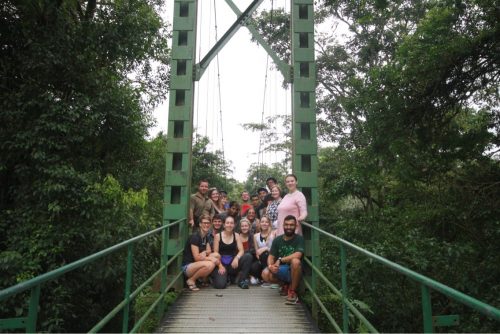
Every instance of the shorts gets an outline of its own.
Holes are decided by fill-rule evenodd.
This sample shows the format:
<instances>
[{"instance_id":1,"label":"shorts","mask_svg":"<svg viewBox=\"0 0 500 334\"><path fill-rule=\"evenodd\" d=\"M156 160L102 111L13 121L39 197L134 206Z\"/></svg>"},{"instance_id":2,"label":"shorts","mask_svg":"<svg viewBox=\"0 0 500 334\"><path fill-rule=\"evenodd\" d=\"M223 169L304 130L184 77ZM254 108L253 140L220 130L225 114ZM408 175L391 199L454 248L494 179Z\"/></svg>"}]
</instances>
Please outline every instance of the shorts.
<instances>
[{"instance_id":1,"label":"shorts","mask_svg":"<svg viewBox=\"0 0 500 334\"><path fill-rule=\"evenodd\" d=\"M190 264L190 263L186 264L181 267L181 269L183 273L183 274L187 276L187 269Z\"/></svg>"},{"instance_id":2,"label":"shorts","mask_svg":"<svg viewBox=\"0 0 500 334\"><path fill-rule=\"evenodd\" d=\"M290 281L291 283L291 274L290 265L286 264L281 264L277 273L275 274L277 278L281 281L289 283Z\"/></svg>"}]
</instances>

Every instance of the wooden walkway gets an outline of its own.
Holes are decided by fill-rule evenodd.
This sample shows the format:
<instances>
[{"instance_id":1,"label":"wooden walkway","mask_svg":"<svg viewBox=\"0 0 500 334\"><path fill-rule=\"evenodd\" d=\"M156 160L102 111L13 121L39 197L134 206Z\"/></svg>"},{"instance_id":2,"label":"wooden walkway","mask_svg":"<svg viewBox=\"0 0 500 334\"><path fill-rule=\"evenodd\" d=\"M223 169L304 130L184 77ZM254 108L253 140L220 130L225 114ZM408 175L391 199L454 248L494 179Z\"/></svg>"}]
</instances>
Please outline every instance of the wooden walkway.
<instances>
[{"instance_id":1,"label":"wooden walkway","mask_svg":"<svg viewBox=\"0 0 500 334\"><path fill-rule=\"evenodd\" d=\"M169 307L169 310L156 332L161 333L310 333L319 331L311 319L304 305L300 304L292 305L285 305L285 298L279 295L278 290L251 285L249 290L243 290L234 285L225 289L221 290L211 288L204 288L197 292L184 291L175 303Z\"/></svg>"}]
</instances>

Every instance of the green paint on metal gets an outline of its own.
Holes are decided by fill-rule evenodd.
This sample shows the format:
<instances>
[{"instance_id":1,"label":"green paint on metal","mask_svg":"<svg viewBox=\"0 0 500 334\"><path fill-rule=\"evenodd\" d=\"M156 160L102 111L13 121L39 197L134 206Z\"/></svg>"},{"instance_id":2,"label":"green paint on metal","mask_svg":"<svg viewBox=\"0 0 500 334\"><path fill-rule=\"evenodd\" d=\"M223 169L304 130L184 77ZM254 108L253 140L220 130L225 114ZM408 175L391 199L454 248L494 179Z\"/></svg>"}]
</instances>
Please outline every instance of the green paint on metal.
<instances>
[{"instance_id":1,"label":"green paint on metal","mask_svg":"<svg viewBox=\"0 0 500 334\"><path fill-rule=\"evenodd\" d=\"M356 307L346 298L346 303L349 309L366 327L370 333L378 333L374 326L366 319ZM326 277L312 262L305 258L305 261L318 276L338 297L342 298L342 294Z\"/></svg>"},{"instance_id":2,"label":"green paint on metal","mask_svg":"<svg viewBox=\"0 0 500 334\"><path fill-rule=\"evenodd\" d=\"M422 283L421 287L422 305L423 319L423 323L424 333L433 333L432 318L432 308L430 291L428 287Z\"/></svg>"},{"instance_id":3,"label":"green paint on metal","mask_svg":"<svg viewBox=\"0 0 500 334\"><path fill-rule=\"evenodd\" d=\"M308 207L308 214L307 221L319 228L318 191L318 175L316 123L315 103L316 97L316 79L314 47L314 0L291 0L291 42L292 92L291 96L292 114L292 172L297 176L301 190L307 199ZM305 256L311 258L314 265L319 267L321 257L319 245L319 233L313 229L310 234L305 235L306 243L311 244L310 254L306 252ZM305 277L311 284L314 292L317 288L317 274L313 271L309 276ZM313 317L317 318L317 309L314 303L313 308Z\"/></svg>"},{"instance_id":4,"label":"green paint on metal","mask_svg":"<svg viewBox=\"0 0 500 334\"><path fill-rule=\"evenodd\" d=\"M485 315L490 318L500 321L500 309L494 307L454 289L405 267L373 253L347 241L306 222L303 222L302 225L312 229L316 229L320 234L324 235L338 243L342 244L348 248L389 268L406 276L416 282L424 284L431 289L439 292L454 300L459 302Z\"/></svg>"},{"instance_id":5,"label":"green paint on metal","mask_svg":"<svg viewBox=\"0 0 500 334\"><path fill-rule=\"evenodd\" d=\"M432 317L431 295L430 294L431 289L441 293L452 299L469 307L494 320L500 321L500 309L494 307L454 289L391 261L368 251L334 235L306 222L302 222L303 226L317 231L321 234L336 242L344 247L364 256L381 264L387 268L395 271L407 277L412 280L421 284L422 303L422 307L424 323L424 332L433 332L433 324L444 322L454 324L455 316L451 316L442 320L437 317ZM338 295L341 294L311 262L306 259L305 260L325 283ZM348 308L364 323L364 322L350 306L347 301ZM341 267L343 262L341 258Z\"/></svg>"},{"instance_id":6,"label":"green paint on metal","mask_svg":"<svg viewBox=\"0 0 500 334\"><path fill-rule=\"evenodd\" d=\"M166 294L176 281L182 277L183 273L179 272L176 276L166 287L165 291L163 291L155 301L145 313L136 323L132 330L131 329L130 333L136 333L142 324L156 307L160 302L163 303L163 300Z\"/></svg>"},{"instance_id":7,"label":"green paint on metal","mask_svg":"<svg viewBox=\"0 0 500 334\"><path fill-rule=\"evenodd\" d=\"M152 275L142 284L133 292L132 292L130 296L130 300L135 299L140 292L147 286L151 284L154 279L163 271L165 271L167 266L183 253L181 251L170 259L164 266L160 267L160 269ZM124 300L119 304L111 311L97 324L87 333L96 333L102 329L120 310L122 310L125 305L126 301ZM175 283L174 279L171 284ZM170 286L172 285L167 285Z\"/></svg>"},{"instance_id":8,"label":"green paint on metal","mask_svg":"<svg viewBox=\"0 0 500 334\"><path fill-rule=\"evenodd\" d=\"M128 332L129 324L130 300L130 295L132 282L133 268L133 261L134 245L129 243L127 253L127 258L126 275L124 292L125 304L123 311L122 330L123 334L124 333Z\"/></svg>"},{"instance_id":9,"label":"green paint on metal","mask_svg":"<svg viewBox=\"0 0 500 334\"><path fill-rule=\"evenodd\" d=\"M212 48L205 56L196 67L195 80L199 80L210 63L211 61L226 44L245 22L245 21L249 19L252 14L258 7L262 2L264 0L254 0L247 8L236 20L226 32L216 43Z\"/></svg>"},{"instance_id":10,"label":"green paint on metal","mask_svg":"<svg viewBox=\"0 0 500 334\"><path fill-rule=\"evenodd\" d=\"M338 333L342 333L343 331L335 320L331 315L331 314L319 297L313 290L312 286L305 280L303 282L306 287L306 288L310 290L314 299L319 306L322 310L327 318Z\"/></svg>"},{"instance_id":11,"label":"green paint on metal","mask_svg":"<svg viewBox=\"0 0 500 334\"><path fill-rule=\"evenodd\" d=\"M271 47L263 38L256 29L250 21L243 22L252 35L259 44L265 49L268 54L272 59L276 66L284 77L285 82L291 83L291 69L290 65L281 60ZM236 15L241 16L242 13L232 0L225 0L226 2L231 8Z\"/></svg>"},{"instance_id":12,"label":"green paint on metal","mask_svg":"<svg viewBox=\"0 0 500 334\"><path fill-rule=\"evenodd\" d=\"M168 230L163 230L162 235L162 240L161 263L162 268L168 261L168 243L169 235ZM161 294L164 291L167 283L167 269L165 268L161 273L160 290ZM158 318L161 318L164 312L165 307L164 303L160 303L159 307L158 308Z\"/></svg>"},{"instance_id":13,"label":"green paint on metal","mask_svg":"<svg viewBox=\"0 0 500 334\"><path fill-rule=\"evenodd\" d=\"M38 276L27 281L22 282L16 285L0 291L0 302L13 295L27 290L48 281L50 281L68 272L81 267L125 247L132 243L137 242L147 237L157 233L166 228L171 227L186 221L186 219L181 219L135 237L127 240L103 250L78 260L62 267Z\"/></svg>"},{"instance_id":14,"label":"green paint on metal","mask_svg":"<svg viewBox=\"0 0 500 334\"><path fill-rule=\"evenodd\" d=\"M40 294L41 287L42 286L38 285L32 288L31 287L31 292L29 304L28 314L26 327L26 331L30 333L35 333L36 329L38 310Z\"/></svg>"},{"instance_id":15,"label":"green paint on metal","mask_svg":"<svg viewBox=\"0 0 500 334\"><path fill-rule=\"evenodd\" d=\"M195 75L194 70L196 61L195 57L196 49L196 31L198 0L174 0L172 54L170 77L169 107L166 157L164 195L163 223L168 224L172 221L187 217L189 208L189 197L191 185L191 178L193 127L194 83L193 79ZM169 255L166 251L161 257ZM175 253L176 249L173 249L171 253Z\"/></svg>"},{"instance_id":16,"label":"green paint on metal","mask_svg":"<svg viewBox=\"0 0 500 334\"><path fill-rule=\"evenodd\" d=\"M459 325L459 315L443 315L439 316L433 316L432 318L434 327L444 327L455 326Z\"/></svg>"},{"instance_id":17,"label":"green paint on metal","mask_svg":"<svg viewBox=\"0 0 500 334\"><path fill-rule=\"evenodd\" d=\"M17 318L14 318L0 319L0 330L11 329L26 328L27 318L25 317L21 317Z\"/></svg>"},{"instance_id":18,"label":"green paint on metal","mask_svg":"<svg viewBox=\"0 0 500 334\"><path fill-rule=\"evenodd\" d=\"M341 263L340 265L341 269L342 303L342 309L343 329L344 333L349 333L349 316L347 304L348 293L347 284L347 257L345 247L342 245L340 245L340 253Z\"/></svg>"},{"instance_id":19,"label":"green paint on metal","mask_svg":"<svg viewBox=\"0 0 500 334\"><path fill-rule=\"evenodd\" d=\"M29 304L28 316L24 317L4 319L0 319L0 329L8 329L25 328L27 332L36 332L36 326L40 295L41 284L55 279L71 271L93 262L107 255L109 255L127 246L129 247L129 256L127 258L127 273L130 273L130 283L132 276L131 272L132 264L132 245L152 235L177 225L186 225L186 219L182 219L163 226L115 245L54 270L8 288L0 291L0 301L4 300L14 295L31 289L31 294ZM156 272L151 276L133 292L130 294L130 285L126 290L126 295L124 300L122 301L97 324L89 331L95 333L101 329L117 314L122 310L147 286L174 261L178 260L183 251L181 250L175 254ZM167 285L167 288L177 282L177 278Z\"/></svg>"}]
</instances>

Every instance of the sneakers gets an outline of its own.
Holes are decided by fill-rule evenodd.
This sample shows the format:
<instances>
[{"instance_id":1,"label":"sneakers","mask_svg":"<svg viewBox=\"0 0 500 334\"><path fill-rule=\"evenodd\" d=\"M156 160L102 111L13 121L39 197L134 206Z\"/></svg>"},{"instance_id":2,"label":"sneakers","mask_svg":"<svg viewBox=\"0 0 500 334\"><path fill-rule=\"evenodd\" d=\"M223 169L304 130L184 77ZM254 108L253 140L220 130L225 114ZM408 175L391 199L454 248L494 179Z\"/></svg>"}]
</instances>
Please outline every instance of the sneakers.
<instances>
[{"instance_id":1,"label":"sneakers","mask_svg":"<svg viewBox=\"0 0 500 334\"><path fill-rule=\"evenodd\" d=\"M271 288L272 284L267 282L263 282L261 285L261 287L266 288Z\"/></svg>"},{"instance_id":2,"label":"sneakers","mask_svg":"<svg viewBox=\"0 0 500 334\"><path fill-rule=\"evenodd\" d=\"M299 302L298 296L297 295L295 291L289 289L288 294L285 304L292 305L298 304Z\"/></svg>"},{"instance_id":3,"label":"sneakers","mask_svg":"<svg viewBox=\"0 0 500 334\"><path fill-rule=\"evenodd\" d=\"M241 280L238 284L238 286L242 289L249 289L248 283L247 280Z\"/></svg>"},{"instance_id":4,"label":"sneakers","mask_svg":"<svg viewBox=\"0 0 500 334\"><path fill-rule=\"evenodd\" d=\"M280 287L280 285L275 283L271 283L273 284L270 284L270 288L273 289L279 289Z\"/></svg>"},{"instance_id":5,"label":"sneakers","mask_svg":"<svg viewBox=\"0 0 500 334\"><path fill-rule=\"evenodd\" d=\"M258 279L252 276L250 278L250 284L253 285L258 285L260 283Z\"/></svg>"},{"instance_id":6,"label":"sneakers","mask_svg":"<svg viewBox=\"0 0 500 334\"><path fill-rule=\"evenodd\" d=\"M281 287L280 292L279 292L281 296L285 296L289 295L289 291L288 287L290 287L286 284L283 284Z\"/></svg>"}]
</instances>

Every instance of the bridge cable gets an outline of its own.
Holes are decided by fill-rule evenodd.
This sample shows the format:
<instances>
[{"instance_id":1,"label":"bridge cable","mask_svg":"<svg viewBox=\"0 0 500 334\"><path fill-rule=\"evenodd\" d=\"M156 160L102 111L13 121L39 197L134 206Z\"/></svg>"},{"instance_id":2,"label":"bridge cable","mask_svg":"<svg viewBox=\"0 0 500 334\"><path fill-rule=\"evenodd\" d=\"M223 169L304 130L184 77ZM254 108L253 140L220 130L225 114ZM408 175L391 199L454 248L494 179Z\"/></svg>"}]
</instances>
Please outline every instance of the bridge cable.
<instances>
[{"instance_id":1,"label":"bridge cable","mask_svg":"<svg viewBox=\"0 0 500 334\"><path fill-rule=\"evenodd\" d=\"M291 144L293 140L292 132L291 134L293 124L292 119L292 114L291 105L289 108L289 103L291 100L293 93L291 89L291 83L287 83L285 93L285 120L288 119L290 139ZM292 148L290 147L289 149L285 149L285 163L287 163L289 171L292 171L292 151L291 153ZM289 3L285 0L285 12L291 13L291 8L287 8ZM287 131L286 123L285 121L284 133L284 137L285 141L288 134ZM291 63L291 57L290 60ZM288 164L287 162L288 159Z\"/></svg>"},{"instance_id":2,"label":"bridge cable","mask_svg":"<svg viewBox=\"0 0 500 334\"><path fill-rule=\"evenodd\" d=\"M194 136L196 139L198 132L199 112L200 90L200 81L196 81L196 85L198 89L196 89L196 115L194 123ZM203 14L203 7L200 3L199 7L200 17L200 23L197 27L197 33L199 37L198 48L198 59L202 59L201 55L202 35L201 30L202 32Z\"/></svg>"},{"instance_id":3,"label":"bridge cable","mask_svg":"<svg viewBox=\"0 0 500 334\"><path fill-rule=\"evenodd\" d=\"M220 125L221 141L221 145L222 159L225 163L224 139L223 130L223 126L222 119L223 121L222 112L221 84L220 75L220 69L219 56L217 53L216 57L217 71L217 80L219 104L219 117ZM215 42L217 43L218 39L217 18L217 13L216 0L214 0L214 9L215 31ZM222 170L223 176L225 176L226 172L224 167ZM226 189L227 188L227 184L225 184ZM225 180L227 179L224 177L224 181Z\"/></svg>"},{"instance_id":4,"label":"bridge cable","mask_svg":"<svg viewBox=\"0 0 500 334\"><path fill-rule=\"evenodd\" d=\"M205 137L209 138L208 137L208 113L205 113ZM209 9L210 13L209 18L209 22L208 27L212 26L211 25L212 17L212 4L213 3L209 2ZM207 105L208 107L209 96L209 92L208 86L206 92L206 97ZM210 77L211 71L208 71L207 76L207 87L209 82L210 84ZM211 37L210 30L209 31L209 50L210 48L210 41Z\"/></svg>"},{"instance_id":5,"label":"bridge cable","mask_svg":"<svg viewBox=\"0 0 500 334\"><path fill-rule=\"evenodd\" d=\"M266 68L264 82L264 87L263 100L261 118L261 131L259 141L259 146L257 164L257 179L260 178L264 163L264 154L262 146L263 146L263 137L264 119L266 99L267 83L268 79L269 59L269 54L267 54L266 61ZM274 21L273 20L274 4L274 0L272 0L271 2L270 21L271 29L272 31Z\"/></svg>"}]
</instances>

